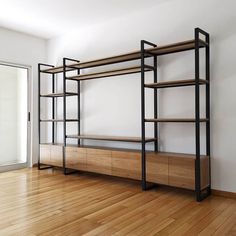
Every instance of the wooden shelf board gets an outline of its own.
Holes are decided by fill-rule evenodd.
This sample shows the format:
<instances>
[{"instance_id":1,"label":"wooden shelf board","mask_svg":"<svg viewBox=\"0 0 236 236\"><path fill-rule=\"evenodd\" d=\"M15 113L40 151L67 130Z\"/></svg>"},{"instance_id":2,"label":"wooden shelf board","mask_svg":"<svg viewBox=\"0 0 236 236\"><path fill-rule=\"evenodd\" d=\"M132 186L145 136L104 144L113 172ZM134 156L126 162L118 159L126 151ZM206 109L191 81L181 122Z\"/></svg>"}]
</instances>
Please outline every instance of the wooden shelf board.
<instances>
[{"instance_id":1,"label":"wooden shelf board","mask_svg":"<svg viewBox=\"0 0 236 236\"><path fill-rule=\"evenodd\" d=\"M75 76L67 77L67 79L76 80L84 80L95 79L107 77L122 75L133 74L133 73L137 73L141 72L141 67L139 66L135 66L137 67L133 67L118 69L107 71L98 72L94 73L84 74ZM145 71L151 71L151 69L147 68L146 67Z\"/></svg>"},{"instance_id":2,"label":"wooden shelf board","mask_svg":"<svg viewBox=\"0 0 236 236\"><path fill-rule=\"evenodd\" d=\"M141 142L141 138L137 137L129 137L109 136L93 135L67 135L67 138L80 139L88 139L93 140L110 141L114 141L131 142ZM156 140L155 138L146 138L146 142L152 142Z\"/></svg>"},{"instance_id":3,"label":"wooden shelf board","mask_svg":"<svg viewBox=\"0 0 236 236\"><path fill-rule=\"evenodd\" d=\"M192 123L196 122L195 118L160 118L156 119L145 119L146 122L162 122L171 123L169 122L178 123ZM209 120L205 118L201 118L200 121L201 122L206 122Z\"/></svg>"},{"instance_id":4,"label":"wooden shelf board","mask_svg":"<svg viewBox=\"0 0 236 236\"><path fill-rule=\"evenodd\" d=\"M62 119L43 119L39 121L43 122L64 122L64 120ZM77 119L67 119L66 122L76 122L79 120Z\"/></svg>"},{"instance_id":5,"label":"wooden shelf board","mask_svg":"<svg viewBox=\"0 0 236 236\"><path fill-rule=\"evenodd\" d=\"M50 93L48 94L42 94L39 96L44 97L63 97L64 95L64 93ZM79 94L76 93L68 92L67 91L66 96L75 96Z\"/></svg>"},{"instance_id":6,"label":"wooden shelf board","mask_svg":"<svg viewBox=\"0 0 236 236\"><path fill-rule=\"evenodd\" d=\"M115 151L121 151L136 152L140 152L141 154L141 149L129 149L125 148L109 147L97 146L85 145L69 144L65 147L85 148L96 149L108 150ZM188 158L192 159L196 159L196 155L194 154L183 153L167 152L158 152L147 150L146 154L153 154L160 155L164 157L166 156L167 158L170 157ZM63 143L53 143L55 144L49 143L40 143L40 145L48 145L59 146L63 146ZM205 158L210 156L205 155L201 155L200 158Z\"/></svg>"},{"instance_id":7,"label":"wooden shelf board","mask_svg":"<svg viewBox=\"0 0 236 236\"><path fill-rule=\"evenodd\" d=\"M141 58L141 54L140 50L139 50L128 53L117 55L116 56L108 57L90 61L77 63L71 65L69 65L79 69L83 69L93 67L106 65L134 60L137 60ZM195 47L195 41L194 39L192 40L184 41L172 44L170 44L153 48L146 49L146 52L149 52L158 56L164 55L166 54L175 53L188 50L193 50ZM49 73L59 73L63 72L63 66L58 66L60 67L49 68L51 69L42 70L42 72ZM199 40L199 45L200 47L204 47L207 45L203 40ZM68 68L65 69L68 70L72 70L74 69ZM146 55L146 57L150 57L148 56Z\"/></svg>"},{"instance_id":8,"label":"wooden shelf board","mask_svg":"<svg viewBox=\"0 0 236 236\"><path fill-rule=\"evenodd\" d=\"M190 79L192 80L182 80L170 81L166 81L155 83L153 83L145 84L145 87L152 88L167 88L174 87L187 86L191 86L195 85L195 79ZM209 82L206 80L200 79L199 82L200 85L206 84Z\"/></svg>"}]
</instances>

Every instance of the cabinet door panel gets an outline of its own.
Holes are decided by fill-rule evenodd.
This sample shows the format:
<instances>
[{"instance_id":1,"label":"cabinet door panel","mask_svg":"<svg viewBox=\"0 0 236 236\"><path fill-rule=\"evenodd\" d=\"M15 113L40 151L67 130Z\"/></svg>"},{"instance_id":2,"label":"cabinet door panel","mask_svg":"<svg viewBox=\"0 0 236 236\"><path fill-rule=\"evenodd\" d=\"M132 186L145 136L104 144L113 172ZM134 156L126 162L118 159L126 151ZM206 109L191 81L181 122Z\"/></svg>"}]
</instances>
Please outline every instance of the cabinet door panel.
<instances>
[{"instance_id":1,"label":"cabinet door panel","mask_svg":"<svg viewBox=\"0 0 236 236\"><path fill-rule=\"evenodd\" d=\"M172 157L169 157L169 185L179 187L190 189L192 189L192 191L195 187L195 159L191 158L177 157Z\"/></svg>"},{"instance_id":2,"label":"cabinet door panel","mask_svg":"<svg viewBox=\"0 0 236 236\"><path fill-rule=\"evenodd\" d=\"M112 175L122 177L140 180L141 178L141 156L140 152L138 152L112 151Z\"/></svg>"},{"instance_id":3,"label":"cabinet door panel","mask_svg":"<svg viewBox=\"0 0 236 236\"><path fill-rule=\"evenodd\" d=\"M84 172L87 168L86 161L86 148L72 147L66 147L66 167L79 170L84 170Z\"/></svg>"},{"instance_id":4,"label":"cabinet door panel","mask_svg":"<svg viewBox=\"0 0 236 236\"><path fill-rule=\"evenodd\" d=\"M41 143L40 148L40 162L44 164L51 164L51 149L50 145L42 145Z\"/></svg>"},{"instance_id":5,"label":"cabinet door panel","mask_svg":"<svg viewBox=\"0 0 236 236\"><path fill-rule=\"evenodd\" d=\"M111 175L111 151L109 150L105 150L97 149L87 148L87 171L99 173L104 174Z\"/></svg>"},{"instance_id":6,"label":"cabinet door panel","mask_svg":"<svg viewBox=\"0 0 236 236\"><path fill-rule=\"evenodd\" d=\"M51 161L52 165L53 165L61 167L63 166L63 146L53 145L51 145Z\"/></svg>"},{"instance_id":7,"label":"cabinet door panel","mask_svg":"<svg viewBox=\"0 0 236 236\"><path fill-rule=\"evenodd\" d=\"M168 157L164 156L159 155L161 154L155 153L147 153L146 156L146 173L147 181L155 183L164 184L168 185Z\"/></svg>"}]
</instances>

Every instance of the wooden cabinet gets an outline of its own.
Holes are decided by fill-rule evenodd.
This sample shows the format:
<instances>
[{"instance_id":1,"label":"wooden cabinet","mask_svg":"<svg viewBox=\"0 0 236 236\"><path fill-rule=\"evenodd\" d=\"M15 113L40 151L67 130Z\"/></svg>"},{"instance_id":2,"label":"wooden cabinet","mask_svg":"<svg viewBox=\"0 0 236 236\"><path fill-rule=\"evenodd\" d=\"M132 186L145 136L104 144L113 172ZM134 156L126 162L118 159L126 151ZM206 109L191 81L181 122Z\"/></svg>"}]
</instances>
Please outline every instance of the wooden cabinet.
<instances>
[{"instance_id":1,"label":"wooden cabinet","mask_svg":"<svg viewBox=\"0 0 236 236\"><path fill-rule=\"evenodd\" d=\"M61 167L63 166L63 146L57 145L41 144L40 147L40 159L41 163L45 164L50 165Z\"/></svg>"},{"instance_id":2,"label":"wooden cabinet","mask_svg":"<svg viewBox=\"0 0 236 236\"><path fill-rule=\"evenodd\" d=\"M115 176L123 177L128 178L140 180L141 178L141 156L140 152L130 151L112 151L112 163L111 161L112 167L112 175Z\"/></svg>"},{"instance_id":3,"label":"wooden cabinet","mask_svg":"<svg viewBox=\"0 0 236 236\"><path fill-rule=\"evenodd\" d=\"M146 154L146 175L147 181L155 183L158 183L168 185L168 157L160 153L148 152Z\"/></svg>"},{"instance_id":4,"label":"wooden cabinet","mask_svg":"<svg viewBox=\"0 0 236 236\"><path fill-rule=\"evenodd\" d=\"M68 146L65 148L66 158L66 167L73 169L103 174L121 177L139 180L141 180L141 152L134 150L121 150L110 148L97 148ZM151 152L146 152L146 176L148 182L173 186L194 190L195 188L195 156L187 154L168 153L158 152L159 153ZM40 145L41 163L51 165L62 167L63 153L63 146L55 145ZM206 156L201 156L201 183L202 189L208 185L209 181L209 158Z\"/></svg>"},{"instance_id":5,"label":"wooden cabinet","mask_svg":"<svg viewBox=\"0 0 236 236\"><path fill-rule=\"evenodd\" d=\"M169 154L169 185L193 190L195 189L195 156L193 155L179 154ZM208 164L210 159L206 156L201 156L201 187L202 189L206 187L209 183L209 177L208 179L209 173L209 168Z\"/></svg>"},{"instance_id":6,"label":"wooden cabinet","mask_svg":"<svg viewBox=\"0 0 236 236\"><path fill-rule=\"evenodd\" d=\"M82 170L86 171L87 169L87 161L86 152L86 148L72 147L67 147L65 148L66 154L66 167L74 169Z\"/></svg>"},{"instance_id":7,"label":"wooden cabinet","mask_svg":"<svg viewBox=\"0 0 236 236\"><path fill-rule=\"evenodd\" d=\"M107 150L91 148L88 148L86 149L87 153L87 171L92 172L94 172L104 174L111 175L111 150Z\"/></svg>"}]
</instances>

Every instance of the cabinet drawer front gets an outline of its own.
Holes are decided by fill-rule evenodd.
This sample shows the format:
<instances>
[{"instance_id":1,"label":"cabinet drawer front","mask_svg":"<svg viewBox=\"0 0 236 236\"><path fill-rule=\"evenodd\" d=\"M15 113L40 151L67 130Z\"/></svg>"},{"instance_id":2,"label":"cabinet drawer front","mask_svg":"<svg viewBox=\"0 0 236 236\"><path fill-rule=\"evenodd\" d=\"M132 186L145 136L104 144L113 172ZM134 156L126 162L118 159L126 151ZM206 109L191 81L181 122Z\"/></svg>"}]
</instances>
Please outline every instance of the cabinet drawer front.
<instances>
[{"instance_id":1,"label":"cabinet drawer front","mask_svg":"<svg viewBox=\"0 0 236 236\"><path fill-rule=\"evenodd\" d=\"M164 184L168 185L168 157L162 156L158 154L152 153L147 153L146 158L146 173L147 181L155 183Z\"/></svg>"},{"instance_id":2,"label":"cabinet drawer front","mask_svg":"<svg viewBox=\"0 0 236 236\"><path fill-rule=\"evenodd\" d=\"M51 164L51 146L49 145L40 145L40 162L44 164Z\"/></svg>"},{"instance_id":3,"label":"cabinet drawer front","mask_svg":"<svg viewBox=\"0 0 236 236\"><path fill-rule=\"evenodd\" d=\"M141 178L141 154L138 152L128 152L118 151L112 151L112 175L122 177L140 180Z\"/></svg>"},{"instance_id":4,"label":"cabinet drawer front","mask_svg":"<svg viewBox=\"0 0 236 236\"><path fill-rule=\"evenodd\" d=\"M111 175L111 151L109 150L105 150L97 149L87 148L87 171L99 173L104 174Z\"/></svg>"},{"instance_id":5,"label":"cabinet drawer front","mask_svg":"<svg viewBox=\"0 0 236 236\"><path fill-rule=\"evenodd\" d=\"M87 169L86 160L86 148L72 147L66 147L66 167L79 170L85 170Z\"/></svg>"},{"instance_id":6,"label":"cabinet drawer front","mask_svg":"<svg viewBox=\"0 0 236 236\"><path fill-rule=\"evenodd\" d=\"M195 159L191 158L189 158L169 157L169 185L179 187L190 189L195 189Z\"/></svg>"},{"instance_id":7,"label":"cabinet drawer front","mask_svg":"<svg viewBox=\"0 0 236 236\"><path fill-rule=\"evenodd\" d=\"M63 166L63 148L62 146L52 145L51 146L51 161L52 165L58 166L61 167Z\"/></svg>"}]
</instances>

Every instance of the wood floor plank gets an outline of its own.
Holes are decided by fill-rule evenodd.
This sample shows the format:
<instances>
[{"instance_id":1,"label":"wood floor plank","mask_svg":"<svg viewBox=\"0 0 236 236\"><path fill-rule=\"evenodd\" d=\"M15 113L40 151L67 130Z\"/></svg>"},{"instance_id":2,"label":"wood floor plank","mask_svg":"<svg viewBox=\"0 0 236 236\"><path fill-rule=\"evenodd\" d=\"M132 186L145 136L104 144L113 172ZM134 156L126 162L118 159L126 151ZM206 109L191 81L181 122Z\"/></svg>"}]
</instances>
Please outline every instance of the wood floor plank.
<instances>
[{"instance_id":1,"label":"wood floor plank","mask_svg":"<svg viewBox=\"0 0 236 236\"><path fill-rule=\"evenodd\" d=\"M76 236L81 235L100 235L104 236L117 235L130 235L134 236L153 235L236 235L236 200L227 198L212 196L200 203L196 203L194 194L190 191L178 190L167 187L160 187L147 191L141 191L139 182L126 180L112 177L92 174L79 173L67 176L63 175L61 170L45 170L39 171L35 168L0 173L0 235L9 236L31 236L72 235Z\"/></svg>"}]
</instances>

